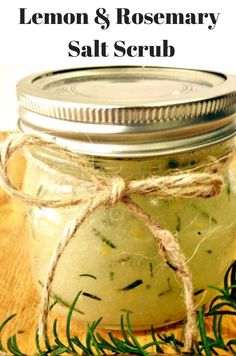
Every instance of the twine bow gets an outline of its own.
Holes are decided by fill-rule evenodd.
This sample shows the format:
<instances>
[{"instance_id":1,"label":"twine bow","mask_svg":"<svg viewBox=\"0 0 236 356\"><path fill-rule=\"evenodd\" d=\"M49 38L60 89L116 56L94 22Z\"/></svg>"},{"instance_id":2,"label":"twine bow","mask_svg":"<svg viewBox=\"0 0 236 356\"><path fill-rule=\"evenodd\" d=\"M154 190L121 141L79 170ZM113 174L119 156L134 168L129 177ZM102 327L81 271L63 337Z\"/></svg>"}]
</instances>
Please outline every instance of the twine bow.
<instances>
[{"instance_id":1,"label":"twine bow","mask_svg":"<svg viewBox=\"0 0 236 356\"><path fill-rule=\"evenodd\" d=\"M196 319L193 292L192 278L183 253L174 235L169 231L161 227L155 219L149 215L132 200L132 193L147 196L155 196L160 199L177 198L191 198L195 197L208 198L218 195L222 190L224 183L221 174L211 172L211 170L204 172L188 171L184 173L177 173L166 176L155 176L144 179L127 181L120 176L108 177L92 167L87 159L50 141L46 141L36 136L24 134L13 134L8 137L1 147L0 168L0 182L4 190L9 194L19 199L26 204L38 207L57 208L63 207L78 206L78 212L66 227L49 263L48 270L42 293L38 332L47 337L47 322L49 310L49 302L52 284L59 260L70 240L75 236L83 222L99 207L110 207L119 202L124 203L127 209L146 225L152 234L158 246L161 257L174 271L182 281L187 318L185 333L185 348L188 352L191 348L196 334ZM78 179L79 184L90 192L86 198L80 199L46 200L32 197L14 186L8 175L7 168L8 163L15 151L20 150L28 146L42 147L50 150L77 165L79 171L84 173L89 179Z\"/></svg>"}]
</instances>

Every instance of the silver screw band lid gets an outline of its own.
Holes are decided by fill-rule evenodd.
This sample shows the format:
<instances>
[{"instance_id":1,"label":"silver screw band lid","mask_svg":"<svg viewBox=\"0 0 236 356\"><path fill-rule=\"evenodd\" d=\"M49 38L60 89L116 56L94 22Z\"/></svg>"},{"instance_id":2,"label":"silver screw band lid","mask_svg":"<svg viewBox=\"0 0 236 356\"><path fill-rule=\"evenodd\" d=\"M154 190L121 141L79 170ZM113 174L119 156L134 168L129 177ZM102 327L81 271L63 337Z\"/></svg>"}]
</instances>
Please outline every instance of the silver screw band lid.
<instances>
[{"instance_id":1,"label":"silver screw band lid","mask_svg":"<svg viewBox=\"0 0 236 356\"><path fill-rule=\"evenodd\" d=\"M156 67L121 67L78 68L52 72L48 72L32 75L20 81L17 85L17 92L19 103L19 126L22 131L35 133L43 136L56 138L58 142L79 152L87 154L120 157L154 156L195 149L226 140L234 135L236 130L235 114L236 102L236 77L219 73L196 70Z\"/></svg>"}]
</instances>

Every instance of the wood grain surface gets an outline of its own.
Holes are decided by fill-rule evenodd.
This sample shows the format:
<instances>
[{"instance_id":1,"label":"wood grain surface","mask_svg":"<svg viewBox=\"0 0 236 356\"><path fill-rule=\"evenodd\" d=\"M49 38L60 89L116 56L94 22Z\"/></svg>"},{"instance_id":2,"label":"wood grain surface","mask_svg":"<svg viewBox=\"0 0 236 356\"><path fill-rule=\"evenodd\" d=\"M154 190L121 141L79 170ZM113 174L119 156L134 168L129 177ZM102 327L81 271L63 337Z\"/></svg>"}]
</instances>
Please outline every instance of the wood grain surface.
<instances>
[{"instance_id":1,"label":"wood grain surface","mask_svg":"<svg viewBox=\"0 0 236 356\"><path fill-rule=\"evenodd\" d=\"M19 331L18 337L19 343L22 347L26 355L33 355L35 351L34 342L39 302L39 296L35 288L31 275L30 267L27 250L27 239L25 227L25 216L24 207L18 202L7 197L3 191L0 191L0 323L13 313L17 314L3 333L3 339L5 343L7 337ZM22 180L24 169L24 160L22 156L16 155L13 162L8 166L15 184L20 185ZM236 320L232 318L228 318L224 325L224 334L225 338L236 337ZM49 323L50 326L55 316L58 320L60 333L64 334L65 319L63 317L56 315L52 312ZM82 337L85 333L85 326L75 323L72 329L77 335ZM148 342L149 338L148 332L144 333L139 332L138 335L140 342ZM165 328L164 331L175 331L178 335L182 333L180 324L173 327ZM4 138L6 134L2 133L0 139Z\"/></svg>"}]
</instances>

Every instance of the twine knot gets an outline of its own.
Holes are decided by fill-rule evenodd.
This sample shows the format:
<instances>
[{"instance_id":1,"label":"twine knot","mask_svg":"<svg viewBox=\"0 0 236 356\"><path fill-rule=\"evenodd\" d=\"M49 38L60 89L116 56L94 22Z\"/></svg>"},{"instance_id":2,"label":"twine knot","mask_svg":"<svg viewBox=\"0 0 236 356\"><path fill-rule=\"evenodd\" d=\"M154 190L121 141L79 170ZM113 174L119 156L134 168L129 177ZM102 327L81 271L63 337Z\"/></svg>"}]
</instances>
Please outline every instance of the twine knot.
<instances>
[{"instance_id":1,"label":"twine knot","mask_svg":"<svg viewBox=\"0 0 236 356\"><path fill-rule=\"evenodd\" d=\"M126 182L123 178L119 176L114 176L116 177L112 177L110 183L110 201L111 205L115 205L118 202L122 201L122 199L125 195L127 191L127 186Z\"/></svg>"}]
</instances>

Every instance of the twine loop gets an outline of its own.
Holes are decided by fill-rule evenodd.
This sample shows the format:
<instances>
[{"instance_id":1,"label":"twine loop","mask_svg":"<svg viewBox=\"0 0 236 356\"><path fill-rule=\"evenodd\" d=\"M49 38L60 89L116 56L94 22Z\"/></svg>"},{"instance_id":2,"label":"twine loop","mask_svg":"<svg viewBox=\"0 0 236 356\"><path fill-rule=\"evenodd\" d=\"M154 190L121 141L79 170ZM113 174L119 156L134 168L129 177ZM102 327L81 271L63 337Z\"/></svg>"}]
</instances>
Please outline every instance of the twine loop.
<instances>
[{"instance_id":1,"label":"twine loop","mask_svg":"<svg viewBox=\"0 0 236 356\"><path fill-rule=\"evenodd\" d=\"M124 203L127 209L146 226L152 234L157 245L162 258L182 280L187 319L185 330L185 351L191 350L196 332L196 320L192 279L185 257L174 235L169 231L160 226L158 222L132 200L132 195L137 194L145 196L154 196L159 199L180 198L209 198L220 194L224 186L224 181L220 169L231 159L230 154L208 165L204 171L200 172L195 170L180 172L165 176L154 176L143 179L127 181L120 176L108 177L93 167L86 158L58 145L51 141L46 141L39 137L31 135L16 133L8 137L1 147L0 166L0 184L7 193L19 199L25 204L39 207L56 208L78 206L77 212L74 217L67 225L48 265L48 270L43 288L38 331L47 338L47 322L51 289L58 262L68 244L78 231L82 223L99 207L111 207L120 202ZM15 151L23 149L29 145L51 150L54 154L59 154L68 161L75 165L88 179L78 178L80 186L89 192L85 198L47 200L33 197L16 188L9 178L7 168L8 163Z\"/></svg>"}]
</instances>

